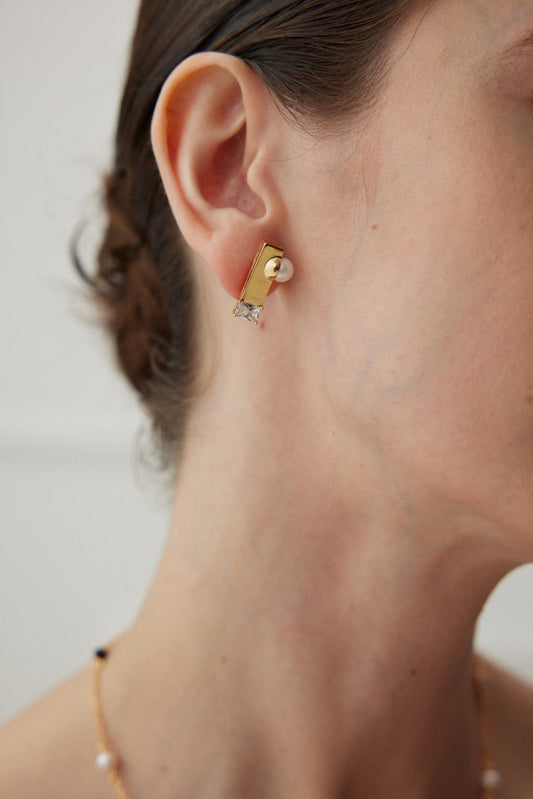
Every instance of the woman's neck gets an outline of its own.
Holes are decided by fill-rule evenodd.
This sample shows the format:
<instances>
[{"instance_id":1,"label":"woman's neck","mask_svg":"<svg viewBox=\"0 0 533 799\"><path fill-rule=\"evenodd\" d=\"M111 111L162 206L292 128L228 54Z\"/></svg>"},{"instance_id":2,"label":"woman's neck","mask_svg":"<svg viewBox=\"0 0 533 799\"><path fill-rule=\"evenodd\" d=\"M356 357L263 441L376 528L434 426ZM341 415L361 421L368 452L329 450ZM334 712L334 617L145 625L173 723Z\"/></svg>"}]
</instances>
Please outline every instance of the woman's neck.
<instances>
[{"instance_id":1,"label":"woman's neck","mask_svg":"<svg viewBox=\"0 0 533 799\"><path fill-rule=\"evenodd\" d=\"M283 430L283 419L274 437L248 420L244 409L235 436L229 439L223 412L209 434L187 453L174 505L170 534L159 571L135 625L116 646L103 689L111 734L127 763L126 775L138 796L252 797L359 797L473 797L481 758L472 683L471 645L476 619L488 594L509 566L487 544L481 549L475 526L457 512L438 507L377 459L376 453L362 446L352 449L333 435L328 448L319 434L311 444L295 428Z\"/></svg>"}]
</instances>

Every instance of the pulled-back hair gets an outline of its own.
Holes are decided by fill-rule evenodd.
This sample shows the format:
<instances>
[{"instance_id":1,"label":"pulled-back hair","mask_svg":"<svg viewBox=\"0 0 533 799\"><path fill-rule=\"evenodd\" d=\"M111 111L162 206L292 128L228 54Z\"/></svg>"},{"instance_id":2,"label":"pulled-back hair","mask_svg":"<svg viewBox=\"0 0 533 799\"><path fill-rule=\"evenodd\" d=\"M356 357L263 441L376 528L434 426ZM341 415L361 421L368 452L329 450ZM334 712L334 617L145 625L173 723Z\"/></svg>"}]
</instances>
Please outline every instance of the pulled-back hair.
<instances>
[{"instance_id":1,"label":"pulled-back hair","mask_svg":"<svg viewBox=\"0 0 533 799\"><path fill-rule=\"evenodd\" d=\"M114 161L105 179L104 203L109 219L99 253L98 266L92 286L105 315L106 324L115 342L119 365L150 412L166 463L171 463L184 432L188 406L194 397L196 356L194 282L151 150L150 125L156 101L167 76L184 58L199 51L217 51L240 57L261 77L288 113L332 125L364 106L377 92L392 35L414 4L413 0L141 0L116 133Z\"/></svg>"}]
</instances>

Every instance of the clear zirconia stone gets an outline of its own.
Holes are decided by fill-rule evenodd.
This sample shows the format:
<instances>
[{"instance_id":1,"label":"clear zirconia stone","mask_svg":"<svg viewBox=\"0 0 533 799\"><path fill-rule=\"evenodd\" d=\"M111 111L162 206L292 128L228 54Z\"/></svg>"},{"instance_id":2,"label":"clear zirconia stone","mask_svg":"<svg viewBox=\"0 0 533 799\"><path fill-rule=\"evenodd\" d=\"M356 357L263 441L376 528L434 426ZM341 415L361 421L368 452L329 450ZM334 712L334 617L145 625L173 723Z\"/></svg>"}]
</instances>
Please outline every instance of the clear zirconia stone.
<instances>
[{"instance_id":1,"label":"clear zirconia stone","mask_svg":"<svg viewBox=\"0 0 533 799\"><path fill-rule=\"evenodd\" d=\"M233 313L234 317L241 317L253 323L257 324L262 307L250 304L240 300L235 307Z\"/></svg>"}]
</instances>

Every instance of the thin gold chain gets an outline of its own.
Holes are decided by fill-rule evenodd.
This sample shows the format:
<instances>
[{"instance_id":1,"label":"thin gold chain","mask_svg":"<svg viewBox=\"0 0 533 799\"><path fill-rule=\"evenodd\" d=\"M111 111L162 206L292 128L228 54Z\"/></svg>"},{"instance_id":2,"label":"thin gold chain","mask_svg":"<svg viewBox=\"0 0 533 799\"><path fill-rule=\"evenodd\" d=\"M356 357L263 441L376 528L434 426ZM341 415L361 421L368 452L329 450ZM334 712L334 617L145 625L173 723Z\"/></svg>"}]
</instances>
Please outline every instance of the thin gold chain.
<instances>
[{"instance_id":1,"label":"thin gold chain","mask_svg":"<svg viewBox=\"0 0 533 799\"><path fill-rule=\"evenodd\" d=\"M482 768L480 778L480 799L498 799L502 778L492 755L493 750L490 720L488 690L489 685L486 667L482 660L476 656L474 663L473 681L480 729L482 756ZM110 745L102 706L101 685L102 672L110 650L109 648L96 649L93 661L92 680L92 699L94 715L97 756L96 761L97 766L106 772L109 782L120 799L131 799L125 788L120 772L121 766L120 760Z\"/></svg>"},{"instance_id":2,"label":"thin gold chain","mask_svg":"<svg viewBox=\"0 0 533 799\"><path fill-rule=\"evenodd\" d=\"M97 767L106 772L108 780L120 799L131 799L124 786L120 773L120 763L116 753L110 748L107 729L103 712L101 690L101 676L109 651L109 647L96 650L93 661L92 678L92 696L95 724L96 746L97 752L96 763Z\"/></svg>"},{"instance_id":3,"label":"thin gold chain","mask_svg":"<svg viewBox=\"0 0 533 799\"><path fill-rule=\"evenodd\" d=\"M492 729L490 721L489 692L490 684L486 666L481 658L476 657L474 661L474 687L479 721L482 755L481 788L481 799L498 799L502 782L502 776L496 765L493 755L493 748Z\"/></svg>"}]
</instances>

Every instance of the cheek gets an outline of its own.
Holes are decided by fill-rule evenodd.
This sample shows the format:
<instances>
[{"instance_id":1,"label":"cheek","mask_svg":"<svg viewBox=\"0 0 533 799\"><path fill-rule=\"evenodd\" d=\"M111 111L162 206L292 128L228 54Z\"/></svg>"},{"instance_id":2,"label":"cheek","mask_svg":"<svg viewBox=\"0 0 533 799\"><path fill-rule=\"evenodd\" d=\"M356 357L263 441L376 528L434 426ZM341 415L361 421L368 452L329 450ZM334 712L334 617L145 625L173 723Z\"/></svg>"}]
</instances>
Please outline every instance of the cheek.
<instances>
[{"instance_id":1,"label":"cheek","mask_svg":"<svg viewBox=\"0 0 533 799\"><path fill-rule=\"evenodd\" d=\"M439 311L436 298L433 319L425 318L425 330L428 337L425 351L416 351L416 379L405 380L399 356L406 360L407 345L389 350L389 384L381 380L374 406L380 405L384 425L401 458L439 490L454 501L505 523L505 516L512 508L504 498L520 493L521 518L529 525L533 512L530 499L533 493L533 276L524 250L516 241L514 249L499 246L494 237L490 252L480 245L478 267L474 269L473 260L462 263L468 278L454 280L456 291L441 292ZM472 259L475 249L465 244ZM448 264L450 274L455 266L451 259Z\"/></svg>"},{"instance_id":2,"label":"cheek","mask_svg":"<svg viewBox=\"0 0 533 799\"><path fill-rule=\"evenodd\" d=\"M380 257L396 265L400 284L393 286L395 313L390 320L396 322L389 335L390 344L398 343L397 351L413 352L410 341L418 342L416 358L412 363L414 377L436 375L446 353L453 355L454 363L471 362L472 355L486 356L488 374L495 368L494 359L508 351L512 358L514 346L528 354L532 337L531 318L533 291L533 229L531 222L533 207L533 163L530 146L524 147L523 135L505 121L497 122L483 110L478 109L476 124L458 118L455 128L448 123L447 138L430 150L427 141L435 141L436 129L425 130L413 145L417 155L410 163L404 158L404 166L385 206L389 236L382 244ZM475 347L475 352L466 357L469 347Z\"/></svg>"},{"instance_id":3,"label":"cheek","mask_svg":"<svg viewBox=\"0 0 533 799\"><path fill-rule=\"evenodd\" d=\"M507 135L468 136L465 130L448 149L409 172L418 176L414 183L390 186L390 198L381 195L379 232L368 233L362 296L356 339L367 343L365 370L352 384L354 407L363 409L407 462L458 497L477 484L488 505L491 492L505 492L510 480L528 484L528 491L533 491L533 234L531 225L533 176L530 157Z\"/></svg>"},{"instance_id":4,"label":"cheek","mask_svg":"<svg viewBox=\"0 0 533 799\"><path fill-rule=\"evenodd\" d=\"M390 396L392 391L426 398L431 423L431 408L436 418L449 423L448 440L457 431L456 444L480 436L479 446L494 433L493 420L503 425L512 421L525 396L533 380L533 248L529 231L520 217L526 214L524 198L516 194L507 197L499 188L495 179L489 179L485 185L486 191L473 192L466 187L459 200L448 206L454 212L438 216L446 233L429 232L424 244L420 241L418 252L423 254L415 292L406 296L397 312L397 322L388 335L388 350L381 362L380 385ZM488 186L495 191L491 197Z\"/></svg>"}]
</instances>

